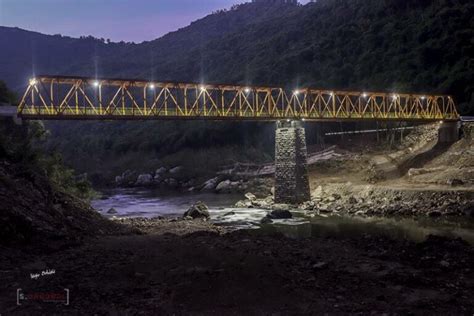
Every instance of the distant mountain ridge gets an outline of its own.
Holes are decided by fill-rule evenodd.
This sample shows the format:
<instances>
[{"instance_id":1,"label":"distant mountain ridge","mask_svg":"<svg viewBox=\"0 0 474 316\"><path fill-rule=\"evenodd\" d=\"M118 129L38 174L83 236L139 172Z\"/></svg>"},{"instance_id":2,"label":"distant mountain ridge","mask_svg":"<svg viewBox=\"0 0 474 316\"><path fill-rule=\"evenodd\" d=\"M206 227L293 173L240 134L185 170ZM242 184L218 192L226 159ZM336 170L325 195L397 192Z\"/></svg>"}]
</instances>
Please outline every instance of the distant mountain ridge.
<instances>
[{"instance_id":1,"label":"distant mountain ridge","mask_svg":"<svg viewBox=\"0 0 474 316\"><path fill-rule=\"evenodd\" d=\"M214 13L192 23L188 26L152 41L139 44L115 43L108 44L92 37L80 39L46 35L13 28L0 27L0 42L7 43L0 51L0 77L16 90L21 90L31 73L39 73L115 77L134 77L158 80L222 82L289 85L293 87L301 85L335 89L389 90L390 91L452 93L463 111L472 113L474 98L474 47L473 2L465 0L412 1L388 0L355 0L349 1L321 0L304 6L294 4L248 3Z\"/></svg>"}]
</instances>

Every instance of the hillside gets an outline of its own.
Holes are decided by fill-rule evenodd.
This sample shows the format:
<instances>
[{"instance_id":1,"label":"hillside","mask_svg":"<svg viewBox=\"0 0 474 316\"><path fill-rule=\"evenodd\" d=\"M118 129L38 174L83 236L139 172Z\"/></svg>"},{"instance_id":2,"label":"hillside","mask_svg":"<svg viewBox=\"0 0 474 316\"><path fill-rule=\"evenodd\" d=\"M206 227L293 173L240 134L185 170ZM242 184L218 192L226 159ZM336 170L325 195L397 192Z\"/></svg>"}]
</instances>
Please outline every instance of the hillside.
<instances>
[{"instance_id":1,"label":"hillside","mask_svg":"<svg viewBox=\"0 0 474 316\"><path fill-rule=\"evenodd\" d=\"M35 73L46 73L147 78L157 80L228 82L251 84L276 84L290 87L311 86L335 89L349 89L430 92L453 94L462 113L474 114L474 21L474 3L466 0L411 1L389 0L355 0L349 1L322 0L304 6L294 5L269 5L248 3L212 14L162 38L139 44L115 43L108 44L93 38L75 39L58 36L50 36L14 29L0 28L0 41L12 44L0 52L0 75L16 90L31 73L33 60ZM49 146L63 152L66 162L82 172L106 168L120 170L131 164L187 163L192 164L197 156L208 165L226 162L237 154L242 159L270 158L272 153L271 124L265 130L256 125L174 122L87 123L55 122L47 125L53 130ZM86 161L76 153L83 153L93 158ZM191 144L193 148L184 153L181 149ZM215 152L222 152L217 162ZM102 161L111 161L105 168Z\"/></svg>"}]
</instances>

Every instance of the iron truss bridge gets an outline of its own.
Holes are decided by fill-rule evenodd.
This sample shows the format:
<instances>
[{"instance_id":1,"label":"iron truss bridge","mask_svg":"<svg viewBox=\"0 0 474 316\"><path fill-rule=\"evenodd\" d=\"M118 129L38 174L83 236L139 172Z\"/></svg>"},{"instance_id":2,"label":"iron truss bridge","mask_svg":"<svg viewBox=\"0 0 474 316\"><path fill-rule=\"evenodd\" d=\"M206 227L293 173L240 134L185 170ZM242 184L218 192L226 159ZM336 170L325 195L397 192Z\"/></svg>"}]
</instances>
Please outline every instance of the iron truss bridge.
<instances>
[{"instance_id":1,"label":"iron truss bridge","mask_svg":"<svg viewBox=\"0 0 474 316\"><path fill-rule=\"evenodd\" d=\"M458 121L459 117L454 101L450 96L344 91L331 91L308 88L291 91L278 87L268 87L214 84L155 82L136 80L114 79L99 79L79 77L51 76L40 76L31 80L18 108L18 115L25 119L64 120L86 120L90 119L115 120L209 119L214 120L262 120L266 121L285 120L332 121L355 120L440 121Z\"/></svg>"}]
</instances>

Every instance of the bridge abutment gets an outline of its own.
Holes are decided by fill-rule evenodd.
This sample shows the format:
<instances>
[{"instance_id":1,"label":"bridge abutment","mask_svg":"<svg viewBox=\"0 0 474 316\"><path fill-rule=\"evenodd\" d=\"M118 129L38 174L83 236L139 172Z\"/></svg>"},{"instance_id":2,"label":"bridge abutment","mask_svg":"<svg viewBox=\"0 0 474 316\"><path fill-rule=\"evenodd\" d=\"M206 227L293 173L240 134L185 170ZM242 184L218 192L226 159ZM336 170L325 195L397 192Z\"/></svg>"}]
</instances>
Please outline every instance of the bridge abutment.
<instances>
[{"instance_id":1,"label":"bridge abutment","mask_svg":"<svg viewBox=\"0 0 474 316\"><path fill-rule=\"evenodd\" d=\"M442 122L438 130L438 142L441 143L453 143L459 140L460 136L460 122Z\"/></svg>"},{"instance_id":2,"label":"bridge abutment","mask_svg":"<svg viewBox=\"0 0 474 316\"><path fill-rule=\"evenodd\" d=\"M295 204L310 200L310 192L307 162L307 150L306 143L305 130L300 121L283 122L277 122L275 142L275 193L274 195L275 203L282 203Z\"/></svg>"}]
</instances>

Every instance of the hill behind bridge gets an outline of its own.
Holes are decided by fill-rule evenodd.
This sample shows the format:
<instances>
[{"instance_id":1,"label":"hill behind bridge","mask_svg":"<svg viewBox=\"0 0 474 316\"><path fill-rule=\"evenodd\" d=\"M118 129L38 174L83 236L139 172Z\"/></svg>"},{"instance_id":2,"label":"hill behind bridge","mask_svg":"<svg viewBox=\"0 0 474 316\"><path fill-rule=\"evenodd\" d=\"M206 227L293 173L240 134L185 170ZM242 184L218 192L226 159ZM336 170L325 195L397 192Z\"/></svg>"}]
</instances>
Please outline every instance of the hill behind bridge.
<instances>
[{"instance_id":1,"label":"hill behind bridge","mask_svg":"<svg viewBox=\"0 0 474 316\"><path fill-rule=\"evenodd\" d=\"M290 4L272 5L249 3L211 14L181 29L153 41L140 43L111 43L91 37L76 39L57 35L53 36L9 28L0 28L0 42L7 43L0 51L0 77L19 92L33 72L38 73L114 77L135 77L153 80L160 80L282 85L290 88L308 86L336 89L378 90L453 94L462 113L474 113L473 26L474 2L465 0L412 1L386 0L361 0L347 1L321 0L304 6ZM262 129L254 125L183 122L167 122L158 124L150 122L124 124L120 122L104 124L60 122L48 125L52 130L51 146L63 152L67 162L82 171L100 166L104 160L114 156L118 168L136 161L138 157L147 161L165 158L167 154L174 153L172 159L179 160L190 156L184 150L227 148L229 153L220 157L223 161L237 153L250 159L271 157L273 149L268 144L272 137L270 128ZM86 162L78 152L95 158Z\"/></svg>"}]
</instances>

